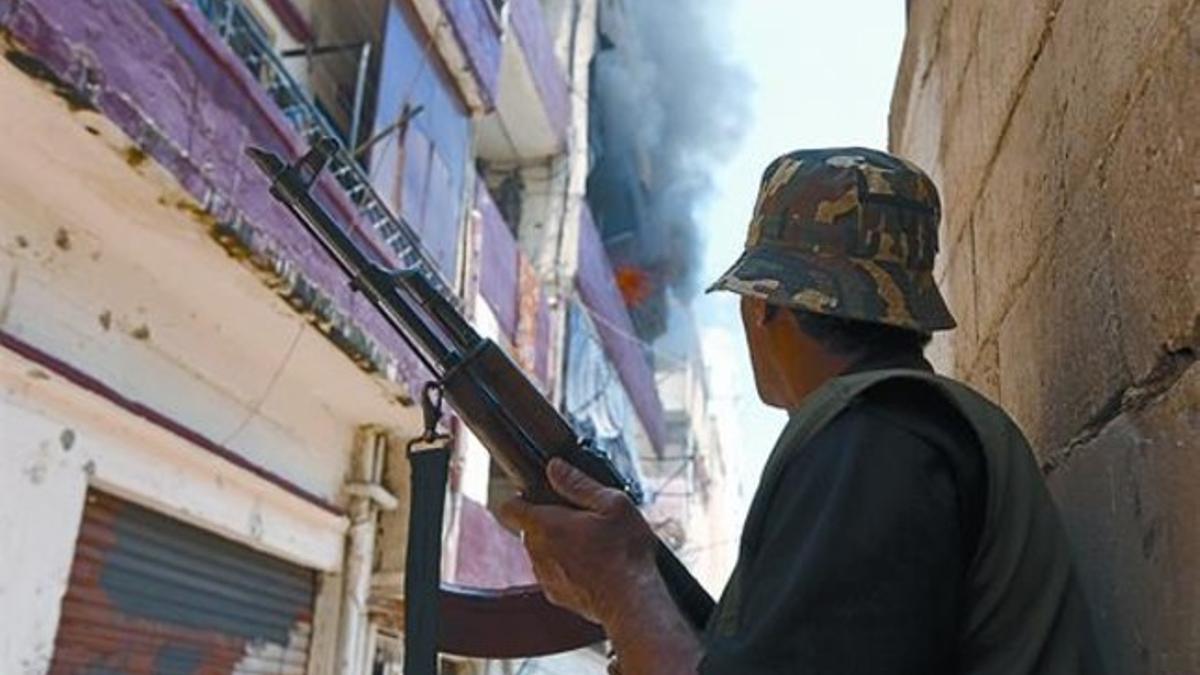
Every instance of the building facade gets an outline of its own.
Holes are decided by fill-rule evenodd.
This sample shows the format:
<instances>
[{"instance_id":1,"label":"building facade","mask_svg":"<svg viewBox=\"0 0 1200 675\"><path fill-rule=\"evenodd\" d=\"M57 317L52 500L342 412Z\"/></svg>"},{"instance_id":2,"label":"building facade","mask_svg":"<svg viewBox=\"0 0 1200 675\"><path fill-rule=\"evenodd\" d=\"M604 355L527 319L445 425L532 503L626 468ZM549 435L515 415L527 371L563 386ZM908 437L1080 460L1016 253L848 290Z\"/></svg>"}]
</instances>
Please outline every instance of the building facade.
<instances>
[{"instance_id":1,"label":"building facade","mask_svg":"<svg viewBox=\"0 0 1200 675\"><path fill-rule=\"evenodd\" d=\"M740 523L736 522L740 504L732 490L731 470L721 444L710 389L711 385L695 317L689 305L670 295L666 300L666 332L654 342L655 371L666 420L666 440L661 453L642 457L644 474L652 485L654 498L647 510L660 535L674 545L682 560L714 597L719 595L736 561Z\"/></svg>"},{"instance_id":2,"label":"building facade","mask_svg":"<svg viewBox=\"0 0 1200 675\"><path fill-rule=\"evenodd\" d=\"M1197 233L1200 157L1200 8L1188 1L1116 2L1033 0L1009 3L931 1L910 3L907 34L891 110L891 147L929 170L942 189L944 210L938 278L960 323L956 331L934 343L940 367L971 383L1011 412L1033 443L1071 537L1109 672L1156 674L1200 672L1200 598L1196 476L1200 474L1200 369L1195 367L1200 325L1200 238Z\"/></svg>"},{"instance_id":3,"label":"building facade","mask_svg":"<svg viewBox=\"0 0 1200 675\"><path fill-rule=\"evenodd\" d=\"M632 477L650 489L644 458L662 456L670 440L660 390L587 201L590 67L597 39L596 0L140 0L1 0L0 133L6 150L0 165L0 432L7 457L0 500L1 576L0 607L9 620L0 639L0 672L165 671L339 673L399 672L408 481L403 445L423 428L415 398L428 376L398 336L350 289L349 280L268 194L266 181L243 156L248 145L296 158L319 135L333 136L343 148L313 189L319 200L384 264L421 270L521 365L536 383ZM458 433L448 496L443 578L469 587L502 588L533 581L523 549L487 510L513 492L478 442ZM451 671L511 667L448 658ZM598 651L565 662L600 669Z\"/></svg>"}]
</instances>

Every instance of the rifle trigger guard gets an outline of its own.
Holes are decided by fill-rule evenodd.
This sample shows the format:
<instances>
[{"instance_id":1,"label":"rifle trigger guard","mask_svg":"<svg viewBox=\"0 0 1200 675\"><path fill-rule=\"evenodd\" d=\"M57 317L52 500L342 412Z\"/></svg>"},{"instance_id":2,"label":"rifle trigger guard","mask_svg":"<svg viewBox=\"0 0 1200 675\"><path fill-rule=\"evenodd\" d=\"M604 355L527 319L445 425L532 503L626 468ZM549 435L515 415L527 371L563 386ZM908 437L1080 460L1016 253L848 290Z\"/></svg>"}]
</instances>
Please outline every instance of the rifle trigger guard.
<instances>
[{"instance_id":1,"label":"rifle trigger guard","mask_svg":"<svg viewBox=\"0 0 1200 675\"><path fill-rule=\"evenodd\" d=\"M451 439L451 435L440 433L437 428L443 417L442 408L444 397L444 389L442 383L435 381L429 381L424 384L421 395L421 405L424 428L422 435L409 441L406 447L406 451L409 455L413 453L438 448Z\"/></svg>"}]
</instances>

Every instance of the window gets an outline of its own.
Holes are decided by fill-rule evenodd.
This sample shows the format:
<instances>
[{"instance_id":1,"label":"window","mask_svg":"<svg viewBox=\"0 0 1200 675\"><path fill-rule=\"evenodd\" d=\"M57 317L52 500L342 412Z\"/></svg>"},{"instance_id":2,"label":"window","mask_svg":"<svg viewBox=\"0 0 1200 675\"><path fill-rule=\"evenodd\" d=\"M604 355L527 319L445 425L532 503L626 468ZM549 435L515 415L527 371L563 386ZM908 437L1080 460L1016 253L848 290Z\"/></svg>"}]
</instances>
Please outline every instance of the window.
<instances>
[{"instance_id":1,"label":"window","mask_svg":"<svg viewBox=\"0 0 1200 675\"><path fill-rule=\"evenodd\" d=\"M371 175L376 188L415 230L447 278L455 278L471 128L466 109L436 56L430 52L426 41L419 38L403 8L393 3L388 10L379 81L385 84L378 92L374 133L385 135L371 147Z\"/></svg>"}]
</instances>

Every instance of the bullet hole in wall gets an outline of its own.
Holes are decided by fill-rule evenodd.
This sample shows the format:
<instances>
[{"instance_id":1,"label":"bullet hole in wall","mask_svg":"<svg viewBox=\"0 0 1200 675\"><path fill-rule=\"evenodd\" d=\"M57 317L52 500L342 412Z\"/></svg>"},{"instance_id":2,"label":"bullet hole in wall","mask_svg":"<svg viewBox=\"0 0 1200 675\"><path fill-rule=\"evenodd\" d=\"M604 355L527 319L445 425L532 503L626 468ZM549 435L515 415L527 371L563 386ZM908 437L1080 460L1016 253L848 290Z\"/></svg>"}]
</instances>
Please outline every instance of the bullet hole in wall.
<instances>
[{"instance_id":1,"label":"bullet hole in wall","mask_svg":"<svg viewBox=\"0 0 1200 675\"><path fill-rule=\"evenodd\" d=\"M124 157L127 164L134 168L136 168L140 166L147 160L148 156L146 152L137 146L128 146L124 152Z\"/></svg>"}]
</instances>

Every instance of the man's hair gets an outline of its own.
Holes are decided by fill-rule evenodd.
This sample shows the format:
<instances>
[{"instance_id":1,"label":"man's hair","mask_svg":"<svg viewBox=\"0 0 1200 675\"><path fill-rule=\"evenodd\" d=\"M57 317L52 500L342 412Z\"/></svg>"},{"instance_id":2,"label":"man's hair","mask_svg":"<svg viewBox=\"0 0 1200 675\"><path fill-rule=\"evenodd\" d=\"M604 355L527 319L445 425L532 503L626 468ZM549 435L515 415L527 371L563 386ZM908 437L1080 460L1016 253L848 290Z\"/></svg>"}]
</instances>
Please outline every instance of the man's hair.
<instances>
[{"instance_id":1,"label":"man's hair","mask_svg":"<svg viewBox=\"0 0 1200 675\"><path fill-rule=\"evenodd\" d=\"M792 314L803 331L835 355L858 357L870 355L921 355L931 339L930 334L910 329L878 323L843 318L811 312L801 309L790 309ZM768 304L768 311L772 312L778 308Z\"/></svg>"}]
</instances>

